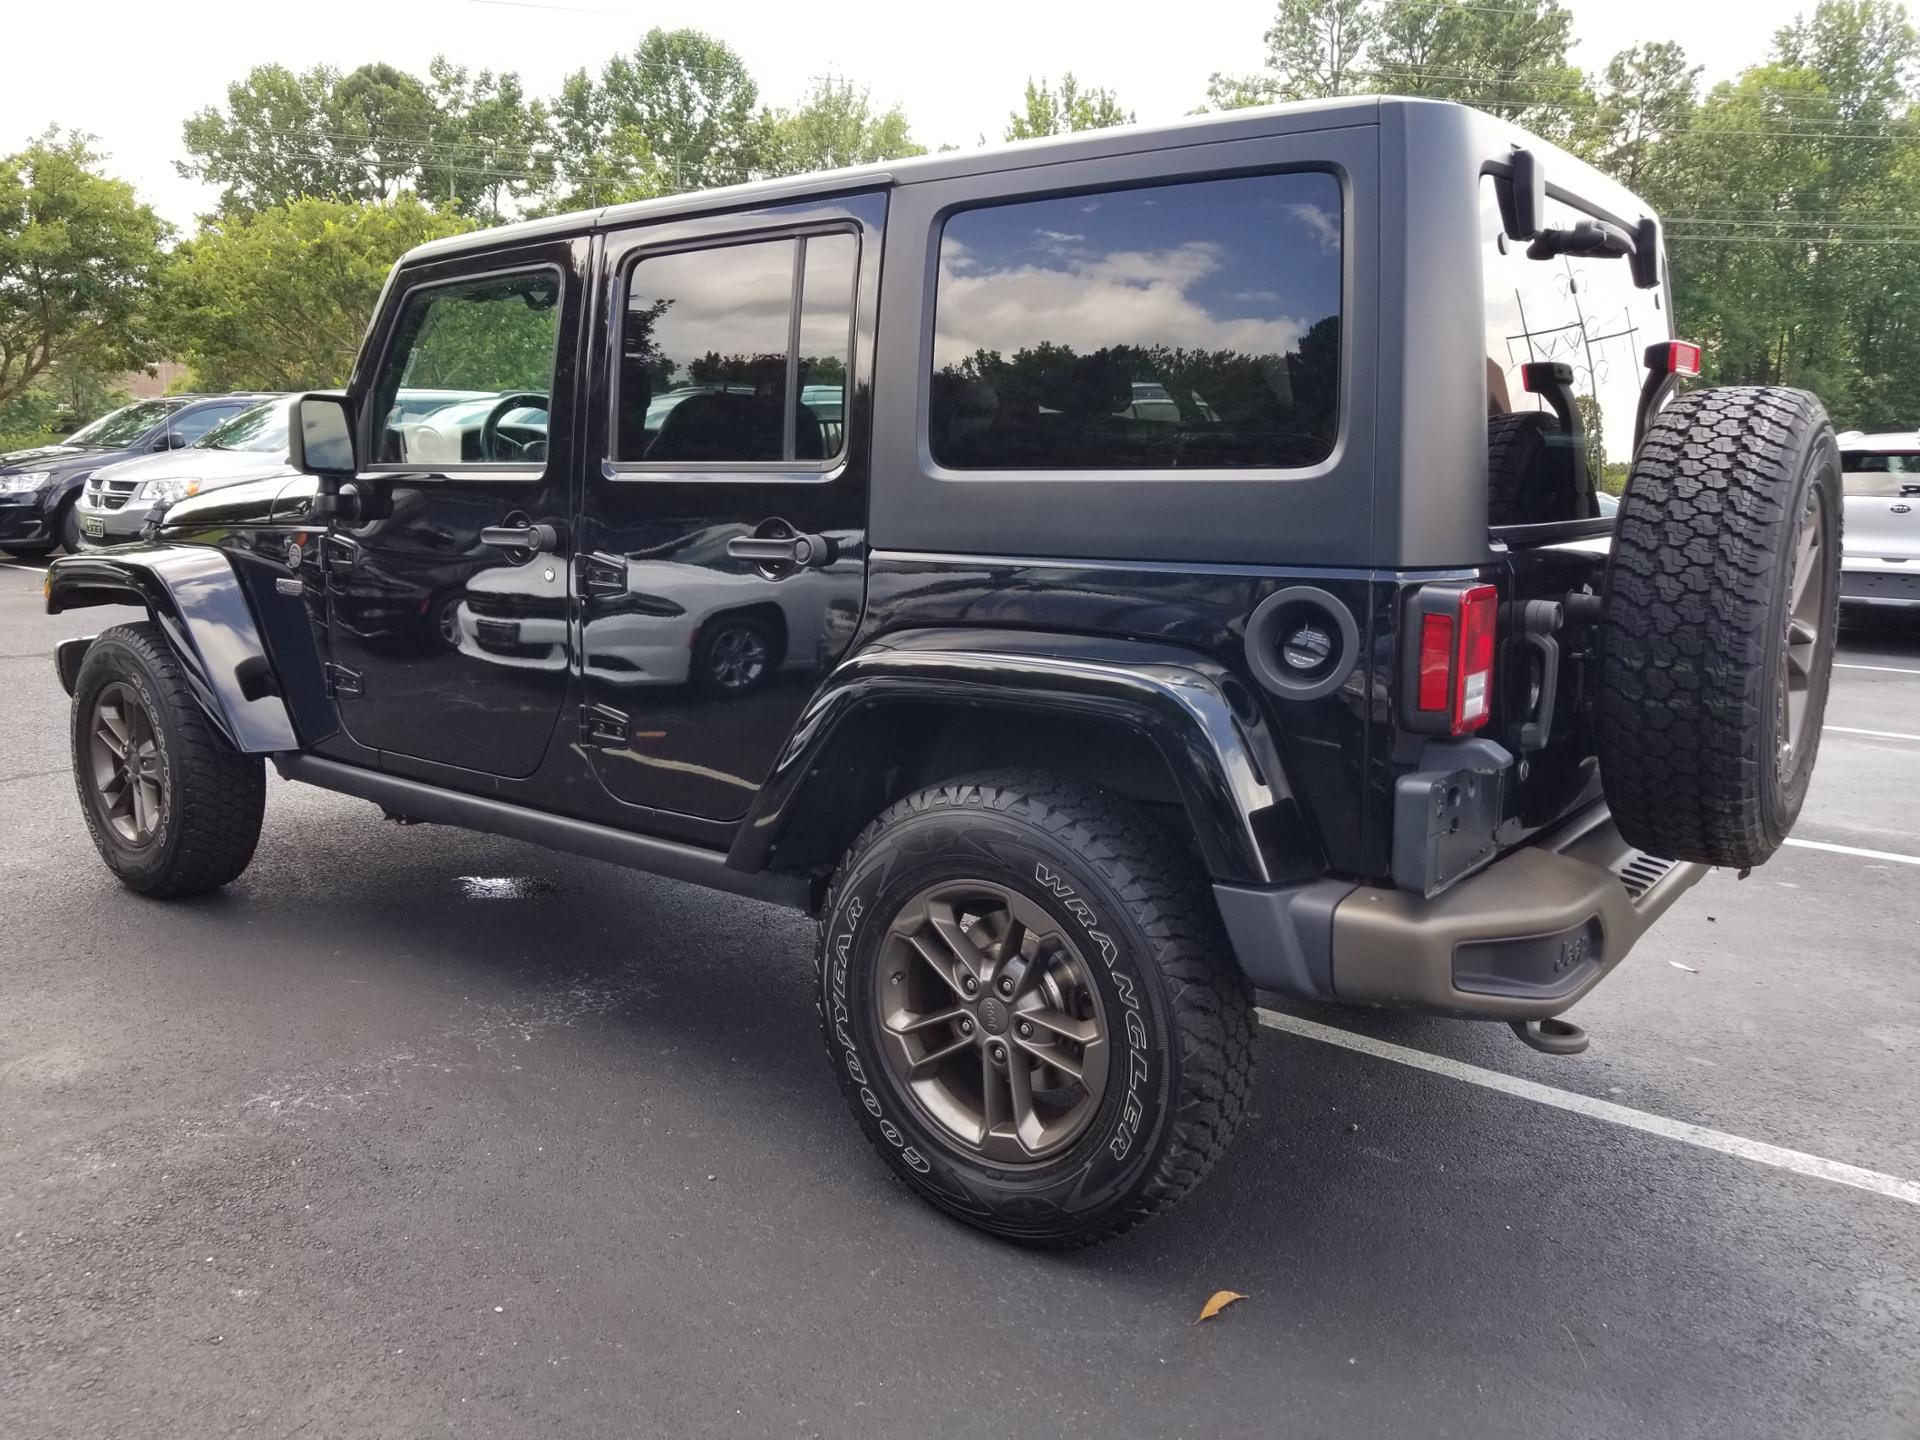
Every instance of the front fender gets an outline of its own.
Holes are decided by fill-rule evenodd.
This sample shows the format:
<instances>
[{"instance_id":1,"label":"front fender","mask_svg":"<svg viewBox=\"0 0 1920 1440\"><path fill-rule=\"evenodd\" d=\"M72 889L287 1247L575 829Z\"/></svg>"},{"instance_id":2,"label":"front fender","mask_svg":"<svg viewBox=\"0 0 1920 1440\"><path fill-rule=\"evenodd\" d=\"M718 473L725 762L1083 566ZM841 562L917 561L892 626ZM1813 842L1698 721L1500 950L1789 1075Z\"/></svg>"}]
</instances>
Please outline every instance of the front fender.
<instances>
[{"instance_id":1,"label":"front fender","mask_svg":"<svg viewBox=\"0 0 1920 1440\"><path fill-rule=\"evenodd\" d=\"M241 583L228 556L216 548L194 545L140 545L60 557L48 567L45 594L48 614L109 603L143 605L166 634L198 703L227 740L243 753L274 753L298 748L298 740ZM57 659L63 682L76 673L84 652L69 641Z\"/></svg>"},{"instance_id":2,"label":"front fender","mask_svg":"<svg viewBox=\"0 0 1920 1440\"><path fill-rule=\"evenodd\" d=\"M1284 818L1297 814L1283 762L1250 696L1229 669L1200 652L1161 643L1069 634L943 629L891 634L838 665L803 712L734 843L728 864L750 870L766 867L789 826L804 824L822 795L841 782L823 765L836 736L871 708L901 701L968 707L1035 709L1119 721L1145 736L1167 763L1204 861L1215 881L1258 885L1276 879L1270 845Z\"/></svg>"}]
</instances>

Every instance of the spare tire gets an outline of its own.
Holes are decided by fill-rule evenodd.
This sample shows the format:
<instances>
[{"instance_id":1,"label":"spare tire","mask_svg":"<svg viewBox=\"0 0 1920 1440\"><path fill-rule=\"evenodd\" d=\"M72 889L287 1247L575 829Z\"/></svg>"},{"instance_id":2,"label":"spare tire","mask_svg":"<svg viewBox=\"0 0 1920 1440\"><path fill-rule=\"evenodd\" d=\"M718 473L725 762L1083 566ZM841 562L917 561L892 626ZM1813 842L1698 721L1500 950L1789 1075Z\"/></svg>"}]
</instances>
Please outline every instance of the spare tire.
<instances>
[{"instance_id":1,"label":"spare tire","mask_svg":"<svg viewBox=\"0 0 1920 1440\"><path fill-rule=\"evenodd\" d=\"M1583 491L1578 443L1562 430L1558 417L1548 411L1520 411L1491 416L1488 431L1488 523L1494 527L1554 522L1585 517L1588 513Z\"/></svg>"},{"instance_id":2,"label":"spare tire","mask_svg":"<svg viewBox=\"0 0 1920 1440\"><path fill-rule=\"evenodd\" d=\"M1780 845L1798 816L1817 755L1838 621L1841 478L1837 445L1827 414L1815 396L1792 388L1701 389L1673 400L1650 425L1628 481L1614 536L1604 598L1598 748L1605 795L1623 836L1636 847L1664 858L1743 868L1765 862Z\"/></svg>"}]
</instances>

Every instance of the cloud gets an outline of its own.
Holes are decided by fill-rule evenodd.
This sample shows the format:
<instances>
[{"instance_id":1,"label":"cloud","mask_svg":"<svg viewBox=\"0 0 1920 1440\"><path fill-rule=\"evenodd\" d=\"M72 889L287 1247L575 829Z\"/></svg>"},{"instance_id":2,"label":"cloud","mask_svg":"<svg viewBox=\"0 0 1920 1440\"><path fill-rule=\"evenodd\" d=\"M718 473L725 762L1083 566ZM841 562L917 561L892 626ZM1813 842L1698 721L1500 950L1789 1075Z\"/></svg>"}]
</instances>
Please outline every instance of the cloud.
<instances>
[{"instance_id":1,"label":"cloud","mask_svg":"<svg viewBox=\"0 0 1920 1440\"><path fill-rule=\"evenodd\" d=\"M1289 204L1286 208L1289 215L1305 224L1315 235L1324 251L1337 249L1341 238L1339 219L1323 207L1307 202Z\"/></svg>"},{"instance_id":2,"label":"cloud","mask_svg":"<svg viewBox=\"0 0 1920 1440\"><path fill-rule=\"evenodd\" d=\"M1085 241L1085 234L1063 232L1049 229L1040 229L1034 232L1044 239L1058 244Z\"/></svg>"},{"instance_id":3,"label":"cloud","mask_svg":"<svg viewBox=\"0 0 1920 1440\"><path fill-rule=\"evenodd\" d=\"M1114 344L1179 346L1238 350L1250 354L1284 353L1296 346L1308 323L1285 315L1235 318L1217 317L1191 292L1222 268L1222 249L1209 242L1190 242L1160 251L1120 251L1061 270L1028 264L986 271L971 256L943 254L937 314L936 364L953 364L983 347L1007 355L1048 340L1085 353Z\"/></svg>"}]
</instances>

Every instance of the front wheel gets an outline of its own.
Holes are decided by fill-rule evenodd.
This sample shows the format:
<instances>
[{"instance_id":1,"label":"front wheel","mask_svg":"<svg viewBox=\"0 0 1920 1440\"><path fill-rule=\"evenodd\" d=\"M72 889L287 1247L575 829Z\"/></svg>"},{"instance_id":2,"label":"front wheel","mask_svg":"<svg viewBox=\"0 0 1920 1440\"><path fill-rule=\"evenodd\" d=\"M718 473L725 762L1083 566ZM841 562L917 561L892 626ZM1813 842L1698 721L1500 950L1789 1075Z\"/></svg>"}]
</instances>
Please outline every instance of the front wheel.
<instances>
[{"instance_id":1,"label":"front wheel","mask_svg":"<svg viewBox=\"0 0 1920 1440\"><path fill-rule=\"evenodd\" d=\"M820 1000L825 1040L854 1115L887 1162L926 1199L981 1229L1025 1243L1064 1248L1123 1233L1182 1197L1224 1152L1251 1090L1255 1030L1250 991L1235 967L1208 890L1188 856L1131 806L1092 787L1053 775L1010 773L944 783L895 803L856 840L835 878L820 925Z\"/></svg>"},{"instance_id":2,"label":"front wheel","mask_svg":"<svg viewBox=\"0 0 1920 1440\"><path fill-rule=\"evenodd\" d=\"M138 893L166 899L205 893L232 881L246 868L255 849L264 813L265 780L261 759L236 752L200 710L162 630L150 621L108 629L89 647L77 677L72 712L72 748L75 779L82 810L97 850L122 882Z\"/></svg>"}]
</instances>

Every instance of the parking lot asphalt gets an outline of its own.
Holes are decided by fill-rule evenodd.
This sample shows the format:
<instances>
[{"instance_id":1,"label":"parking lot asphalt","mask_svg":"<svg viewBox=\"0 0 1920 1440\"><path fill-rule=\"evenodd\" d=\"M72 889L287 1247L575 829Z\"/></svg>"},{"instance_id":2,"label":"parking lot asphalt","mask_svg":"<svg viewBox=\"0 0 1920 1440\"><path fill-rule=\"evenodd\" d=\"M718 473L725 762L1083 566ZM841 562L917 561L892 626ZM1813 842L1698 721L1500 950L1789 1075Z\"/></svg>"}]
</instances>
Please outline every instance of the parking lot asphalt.
<instances>
[{"instance_id":1,"label":"parking lot asphalt","mask_svg":"<svg viewBox=\"0 0 1920 1440\"><path fill-rule=\"evenodd\" d=\"M1273 1012L1387 1044L1368 1054L1290 1030L1263 1029L1254 1113L1209 1183L1168 1217L1114 1244L1061 1258L1011 1249L944 1220L892 1181L847 1117L816 1038L809 924L789 913L490 837L382 823L368 804L271 781L265 834L250 872L217 897L160 905L123 892L96 859L75 806L52 642L130 617L110 610L44 617L35 566L0 569L0 1436L995 1436L1920 1437L1920 863L1920 816L1920 626L1847 636L1801 840L1751 877L1711 874L1574 1015L1595 1037L1582 1058L1537 1056L1500 1027L1266 1002ZM1392 1046L1871 1172L1889 1183L1871 1190L1404 1064ZM1218 1288L1249 1296L1206 1325L1193 1320Z\"/></svg>"}]
</instances>

